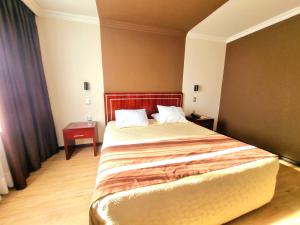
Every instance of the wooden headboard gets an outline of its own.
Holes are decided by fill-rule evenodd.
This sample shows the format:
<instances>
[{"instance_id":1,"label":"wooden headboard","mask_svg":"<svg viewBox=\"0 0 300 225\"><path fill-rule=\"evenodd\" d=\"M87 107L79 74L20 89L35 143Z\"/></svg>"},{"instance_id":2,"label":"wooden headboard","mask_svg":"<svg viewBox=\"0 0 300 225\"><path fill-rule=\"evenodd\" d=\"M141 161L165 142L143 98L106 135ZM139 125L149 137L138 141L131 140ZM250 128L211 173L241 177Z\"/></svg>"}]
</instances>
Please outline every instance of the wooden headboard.
<instances>
[{"instance_id":1,"label":"wooden headboard","mask_svg":"<svg viewBox=\"0 0 300 225\"><path fill-rule=\"evenodd\" d=\"M115 110L122 109L146 109L148 117L150 118L150 115L157 112L157 105L174 106L182 107L183 95L181 92L172 92L168 93L104 93L105 113L105 119L107 124L110 121L115 120Z\"/></svg>"}]
</instances>

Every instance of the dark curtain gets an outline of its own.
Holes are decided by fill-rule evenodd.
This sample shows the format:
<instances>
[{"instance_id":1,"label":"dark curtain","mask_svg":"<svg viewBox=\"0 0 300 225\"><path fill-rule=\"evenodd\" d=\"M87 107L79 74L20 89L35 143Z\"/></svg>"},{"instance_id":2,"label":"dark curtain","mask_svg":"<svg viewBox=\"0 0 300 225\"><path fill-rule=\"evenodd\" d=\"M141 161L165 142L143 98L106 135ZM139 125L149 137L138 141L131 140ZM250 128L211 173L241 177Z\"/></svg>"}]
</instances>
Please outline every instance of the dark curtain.
<instances>
[{"instance_id":1,"label":"dark curtain","mask_svg":"<svg viewBox=\"0 0 300 225\"><path fill-rule=\"evenodd\" d=\"M0 0L0 122L3 131L2 136L5 149L13 177L16 190L26 188L26 179L31 171L35 171L41 167L41 162L58 152L58 148L54 125L41 58L38 34L35 20L35 16L26 5L19 0Z\"/></svg>"}]
</instances>

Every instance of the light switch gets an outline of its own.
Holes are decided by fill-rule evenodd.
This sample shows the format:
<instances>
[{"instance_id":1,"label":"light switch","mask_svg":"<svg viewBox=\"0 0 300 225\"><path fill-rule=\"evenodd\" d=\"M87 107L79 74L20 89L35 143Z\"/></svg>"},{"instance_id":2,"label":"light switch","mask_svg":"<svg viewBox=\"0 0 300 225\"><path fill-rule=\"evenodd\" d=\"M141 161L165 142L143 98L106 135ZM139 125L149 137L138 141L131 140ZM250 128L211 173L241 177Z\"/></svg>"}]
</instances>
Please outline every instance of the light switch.
<instances>
[{"instance_id":1,"label":"light switch","mask_svg":"<svg viewBox=\"0 0 300 225\"><path fill-rule=\"evenodd\" d=\"M88 96L85 100L85 104L88 105L92 104L91 103L91 98L89 97Z\"/></svg>"}]
</instances>

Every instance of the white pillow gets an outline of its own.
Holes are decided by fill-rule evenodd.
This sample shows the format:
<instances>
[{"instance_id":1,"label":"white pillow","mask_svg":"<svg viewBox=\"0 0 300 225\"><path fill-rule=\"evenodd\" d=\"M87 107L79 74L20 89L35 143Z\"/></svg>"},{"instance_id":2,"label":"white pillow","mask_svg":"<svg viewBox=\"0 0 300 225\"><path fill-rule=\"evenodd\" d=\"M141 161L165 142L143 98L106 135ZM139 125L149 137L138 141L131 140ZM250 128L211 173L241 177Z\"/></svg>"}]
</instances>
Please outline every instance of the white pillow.
<instances>
[{"instance_id":1,"label":"white pillow","mask_svg":"<svg viewBox=\"0 0 300 225\"><path fill-rule=\"evenodd\" d=\"M152 114L151 117L155 119L157 121L159 121L159 113L154 113L156 114Z\"/></svg>"},{"instance_id":2,"label":"white pillow","mask_svg":"<svg viewBox=\"0 0 300 225\"><path fill-rule=\"evenodd\" d=\"M148 126L149 123L148 120L147 116L146 111L145 109L140 109L136 110L116 110L115 113L116 123L116 127L121 128L125 127L144 126Z\"/></svg>"},{"instance_id":3,"label":"white pillow","mask_svg":"<svg viewBox=\"0 0 300 225\"><path fill-rule=\"evenodd\" d=\"M185 114L182 108L180 107L175 107L181 115L185 118Z\"/></svg>"},{"instance_id":4,"label":"white pillow","mask_svg":"<svg viewBox=\"0 0 300 225\"><path fill-rule=\"evenodd\" d=\"M184 112L181 107L169 106L165 106L157 105L157 106L159 113L157 120L161 123L172 123L183 122L187 122Z\"/></svg>"}]
</instances>

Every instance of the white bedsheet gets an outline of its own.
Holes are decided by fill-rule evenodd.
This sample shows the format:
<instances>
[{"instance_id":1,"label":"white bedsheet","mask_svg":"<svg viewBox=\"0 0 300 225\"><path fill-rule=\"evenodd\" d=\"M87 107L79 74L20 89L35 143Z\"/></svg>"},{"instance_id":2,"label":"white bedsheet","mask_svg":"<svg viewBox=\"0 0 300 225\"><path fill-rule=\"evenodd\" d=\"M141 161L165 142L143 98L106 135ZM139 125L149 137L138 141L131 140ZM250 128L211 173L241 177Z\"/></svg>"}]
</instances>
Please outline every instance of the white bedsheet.
<instances>
[{"instance_id":1,"label":"white bedsheet","mask_svg":"<svg viewBox=\"0 0 300 225\"><path fill-rule=\"evenodd\" d=\"M269 202L272 198L275 190L276 178L279 166L278 159L274 158L269 158L226 169L215 171L200 175L187 177L173 182L149 186L113 194L95 202L92 206L99 225L192 225L199 225L222 224L263 205ZM191 123L159 124L151 121L149 127L126 128L120 129L116 128L114 122L110 122L106 129L104 139L103 148L115 145L146 142L183 137L208 135L215 132Z\"/></svg>"}]
</instances>

